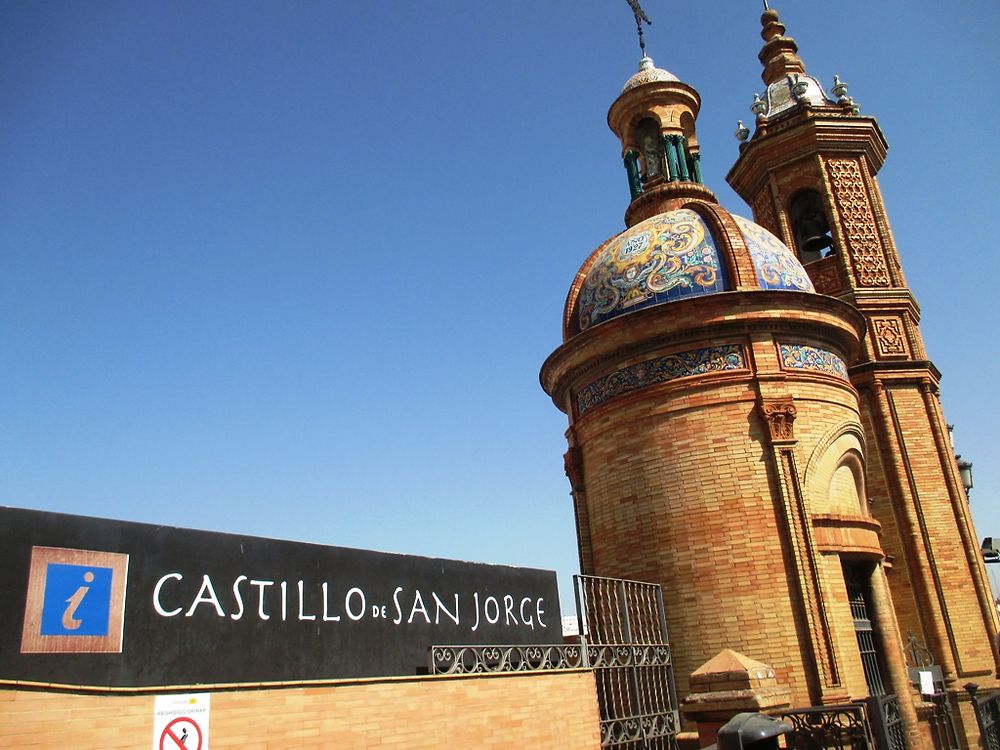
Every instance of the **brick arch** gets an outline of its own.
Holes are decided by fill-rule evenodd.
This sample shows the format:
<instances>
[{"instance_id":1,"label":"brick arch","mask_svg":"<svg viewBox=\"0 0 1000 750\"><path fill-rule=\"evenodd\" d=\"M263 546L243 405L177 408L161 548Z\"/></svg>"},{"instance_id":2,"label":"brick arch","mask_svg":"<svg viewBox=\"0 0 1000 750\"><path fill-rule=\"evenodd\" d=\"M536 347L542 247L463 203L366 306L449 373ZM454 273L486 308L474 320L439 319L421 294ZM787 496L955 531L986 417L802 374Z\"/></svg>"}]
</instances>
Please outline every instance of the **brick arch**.
<instances>
[{"instance_id":1,"label":"brick arch","mask_svg":"<svg viewBox=\"0 0 1000 750\"><path fill-rule=\"evenodd\" d=\"M834 513L840 515L850 515L869 516L867 505L867 493L865 487L865 440L860 424L852 422L845 422L829 430L816 445L807 463L804 478L807 506L811 513ZM855 499L852 506L849 493L853 490Z\"/></svg>"},{"instance_id":2,"label":"brick arch","mask_svg":"<svg viewBox=\"0 0 1000 750\"><path fill-rule=\"evenodd\" d=\"M868 516L867 501L864 479L864 464L859 452L851 448L842 457L832 473L827 490L827 501L834 512L842 512L846 515L852 511L859 512L863 515Z\"/></svg>"},{"instance_id":3,"label":"brick arch","mask_svg":"<svg viewBox=\"0 0 1000 750\"><path fill-rule=\"evenodd\" d=\"M640 109L629 119L622 133L623 155L630 150L640 151L640 145L637 140L636 131L641 121L648 119L653 120L657 125L658 129L662 133L667 124L654 107Z\"/></svg>"},{"instance_id":4,"label":"brick arch","mask_svg":"<svg viewBox=\"0 0 1000 750\"><path fill-rule=\"evenodd\" d=\"M682 112L679 118L679 124L683 135L687 138L689 149L698 150L698 143L694 115L690 112Z\"/></svg>"}]
</instances>

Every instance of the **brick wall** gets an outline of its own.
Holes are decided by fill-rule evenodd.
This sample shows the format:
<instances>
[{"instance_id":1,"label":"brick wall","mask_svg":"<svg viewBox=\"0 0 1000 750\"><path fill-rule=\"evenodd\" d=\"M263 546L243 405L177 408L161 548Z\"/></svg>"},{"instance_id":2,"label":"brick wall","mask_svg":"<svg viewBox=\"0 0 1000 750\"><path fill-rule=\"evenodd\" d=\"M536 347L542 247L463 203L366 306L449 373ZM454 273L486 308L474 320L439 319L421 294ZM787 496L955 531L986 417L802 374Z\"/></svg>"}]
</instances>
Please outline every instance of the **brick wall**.
<instances>
[{"instance_id":1,"label":"brick wall","mask_svg":"<svg viewBox=\"0 0 1000 750\"><path fill-rule=\"evenodd\" d=\"M570 750L599 747L599 724L593 675L589 671L466 678L433 678L334 685L215 692L211 696L210 747L246 750L274 750L282 748L456 748L563 748ZM153 695L88 695L54 691L33 691L0 688L0 748L32 748L93 750L153 747Z\"/></svg>"},{"instance_id":2,"label":"brick wall","mask_svg":"<svg viewBox=\"0 0 1000 750\"><path fill-rule=\"evenodd\" d=\"M644 389L616 400L575 422L575 436L581 447L595 574L660 582L663 587L679 694L686 694L688 674L724 648L731 648L774 667L780 681L790 686L796 706L810 703L809 668L804 659L810 637L802 618L798 575L792 561L781 498L765 425L758 411L758 395L775 386L758 382L760 376L780 377L780 392L793 397L797 410L795 455L804 484L817 474L821 486L807 496L807 510L864 516L855 488L842 487L832 507L820 504L838 467L813 460L816 452L844 453L845 445L831 445L831 433L848 425L861 434L856 394L848 384L828 377L781 373L773 340L766 336L751 343L757 376L707 376ZM860 698L866 691L838 556L833 554L819 572L823 596L830 596L830 633L844 691Z\"/></svg>"}]
</instances>

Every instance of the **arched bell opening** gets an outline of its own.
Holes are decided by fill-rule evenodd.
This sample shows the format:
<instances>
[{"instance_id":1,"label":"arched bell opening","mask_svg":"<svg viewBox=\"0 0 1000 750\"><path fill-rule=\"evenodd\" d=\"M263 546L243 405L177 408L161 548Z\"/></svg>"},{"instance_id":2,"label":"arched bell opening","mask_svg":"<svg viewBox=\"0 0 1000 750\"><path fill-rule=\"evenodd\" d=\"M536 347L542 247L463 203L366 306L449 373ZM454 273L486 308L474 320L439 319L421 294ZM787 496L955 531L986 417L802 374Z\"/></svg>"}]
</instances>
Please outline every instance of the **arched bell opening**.
<instances>
[{"instance_id":1,"label":"arched bell opening","mask_svg":"<svg viewBox=\"0 0 1000 750\"><path fill-rule=\"evenodd\" d=\"M835 252L835 245L822 197L816 190L808 189L801 191L794 195L789 204L789 218L792 228L795 246L803 263L808 263L826 257Z\"/></svg>"},{"instance_id":2,"label":"arched bell opening","mask_svg":"<svg viewBox=\"0 0 1000 750\"><path fill-rule=\"evenodd\" d=\"M648 184L653 181L664 177L666 173L665 158L659 123L651 117L641 119L635 129L635 139L638 145L642 162L641 180L643 184Z\"/></svg>"}]
</instances>

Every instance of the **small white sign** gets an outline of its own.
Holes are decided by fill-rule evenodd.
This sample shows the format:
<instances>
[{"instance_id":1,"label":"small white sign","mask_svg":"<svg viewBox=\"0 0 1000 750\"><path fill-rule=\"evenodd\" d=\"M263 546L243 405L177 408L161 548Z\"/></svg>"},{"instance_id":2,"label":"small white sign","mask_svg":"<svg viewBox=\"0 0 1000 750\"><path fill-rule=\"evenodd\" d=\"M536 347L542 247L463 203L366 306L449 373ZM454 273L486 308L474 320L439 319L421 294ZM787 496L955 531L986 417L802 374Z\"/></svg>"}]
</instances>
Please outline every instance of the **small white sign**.
<instances>
[{"instance_id":1,"label":"small white sign","mask_svg":"<svg viewBox=\"0 0 1000 750\"><path fill-rule=\"evenodd\" d=\"M927 696L935 694L935 690L933 676L933 672L926 670L920 670L919 675L920 691L921 695Z\"/></svg>"},{"instance_id":2,"label":"small white sign","mask_svg":"<svg viewBox=\"0 0 1000 750\"><path fill-rule=\"evenodd\" d=\"M209 741L210 694L206 693L192 694L164 695L155 697L152 746L152 750L209 750Z\"/></svg>"}]
</instances>

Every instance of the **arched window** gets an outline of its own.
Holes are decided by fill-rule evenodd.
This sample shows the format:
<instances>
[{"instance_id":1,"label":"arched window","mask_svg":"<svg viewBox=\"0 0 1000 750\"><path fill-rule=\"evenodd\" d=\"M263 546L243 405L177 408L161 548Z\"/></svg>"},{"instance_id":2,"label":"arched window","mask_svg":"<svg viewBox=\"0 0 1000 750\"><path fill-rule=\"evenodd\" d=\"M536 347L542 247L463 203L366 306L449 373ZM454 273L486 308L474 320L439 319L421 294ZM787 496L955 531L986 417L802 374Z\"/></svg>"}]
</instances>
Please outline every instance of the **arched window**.
<instances>
[{"instance_id":1,"label":"arched window","mask_svg":"<svg viewBox=\"0 0 1000 750\"><path fill-rule=\"evenodd\" d=\"M825 257L833 252L834 242L821 196L816 190L803 190L793 197L789 206L789 216L792 226L796 246L803 262L810 262Z\"/></svg>"},{"instance_id":2,"label":"arched window","mask_svg":"<svg viewBox=\"0 0 1000 750\"><path fill-rule=\"evenodd\" d=\"M640 148L644 166L643 181L647 182L653 179L663 177L665 169L663 145L658 123L651 118L645 118L638 123L636 130L636 139Z\"/></svg>"}]
</instances>

